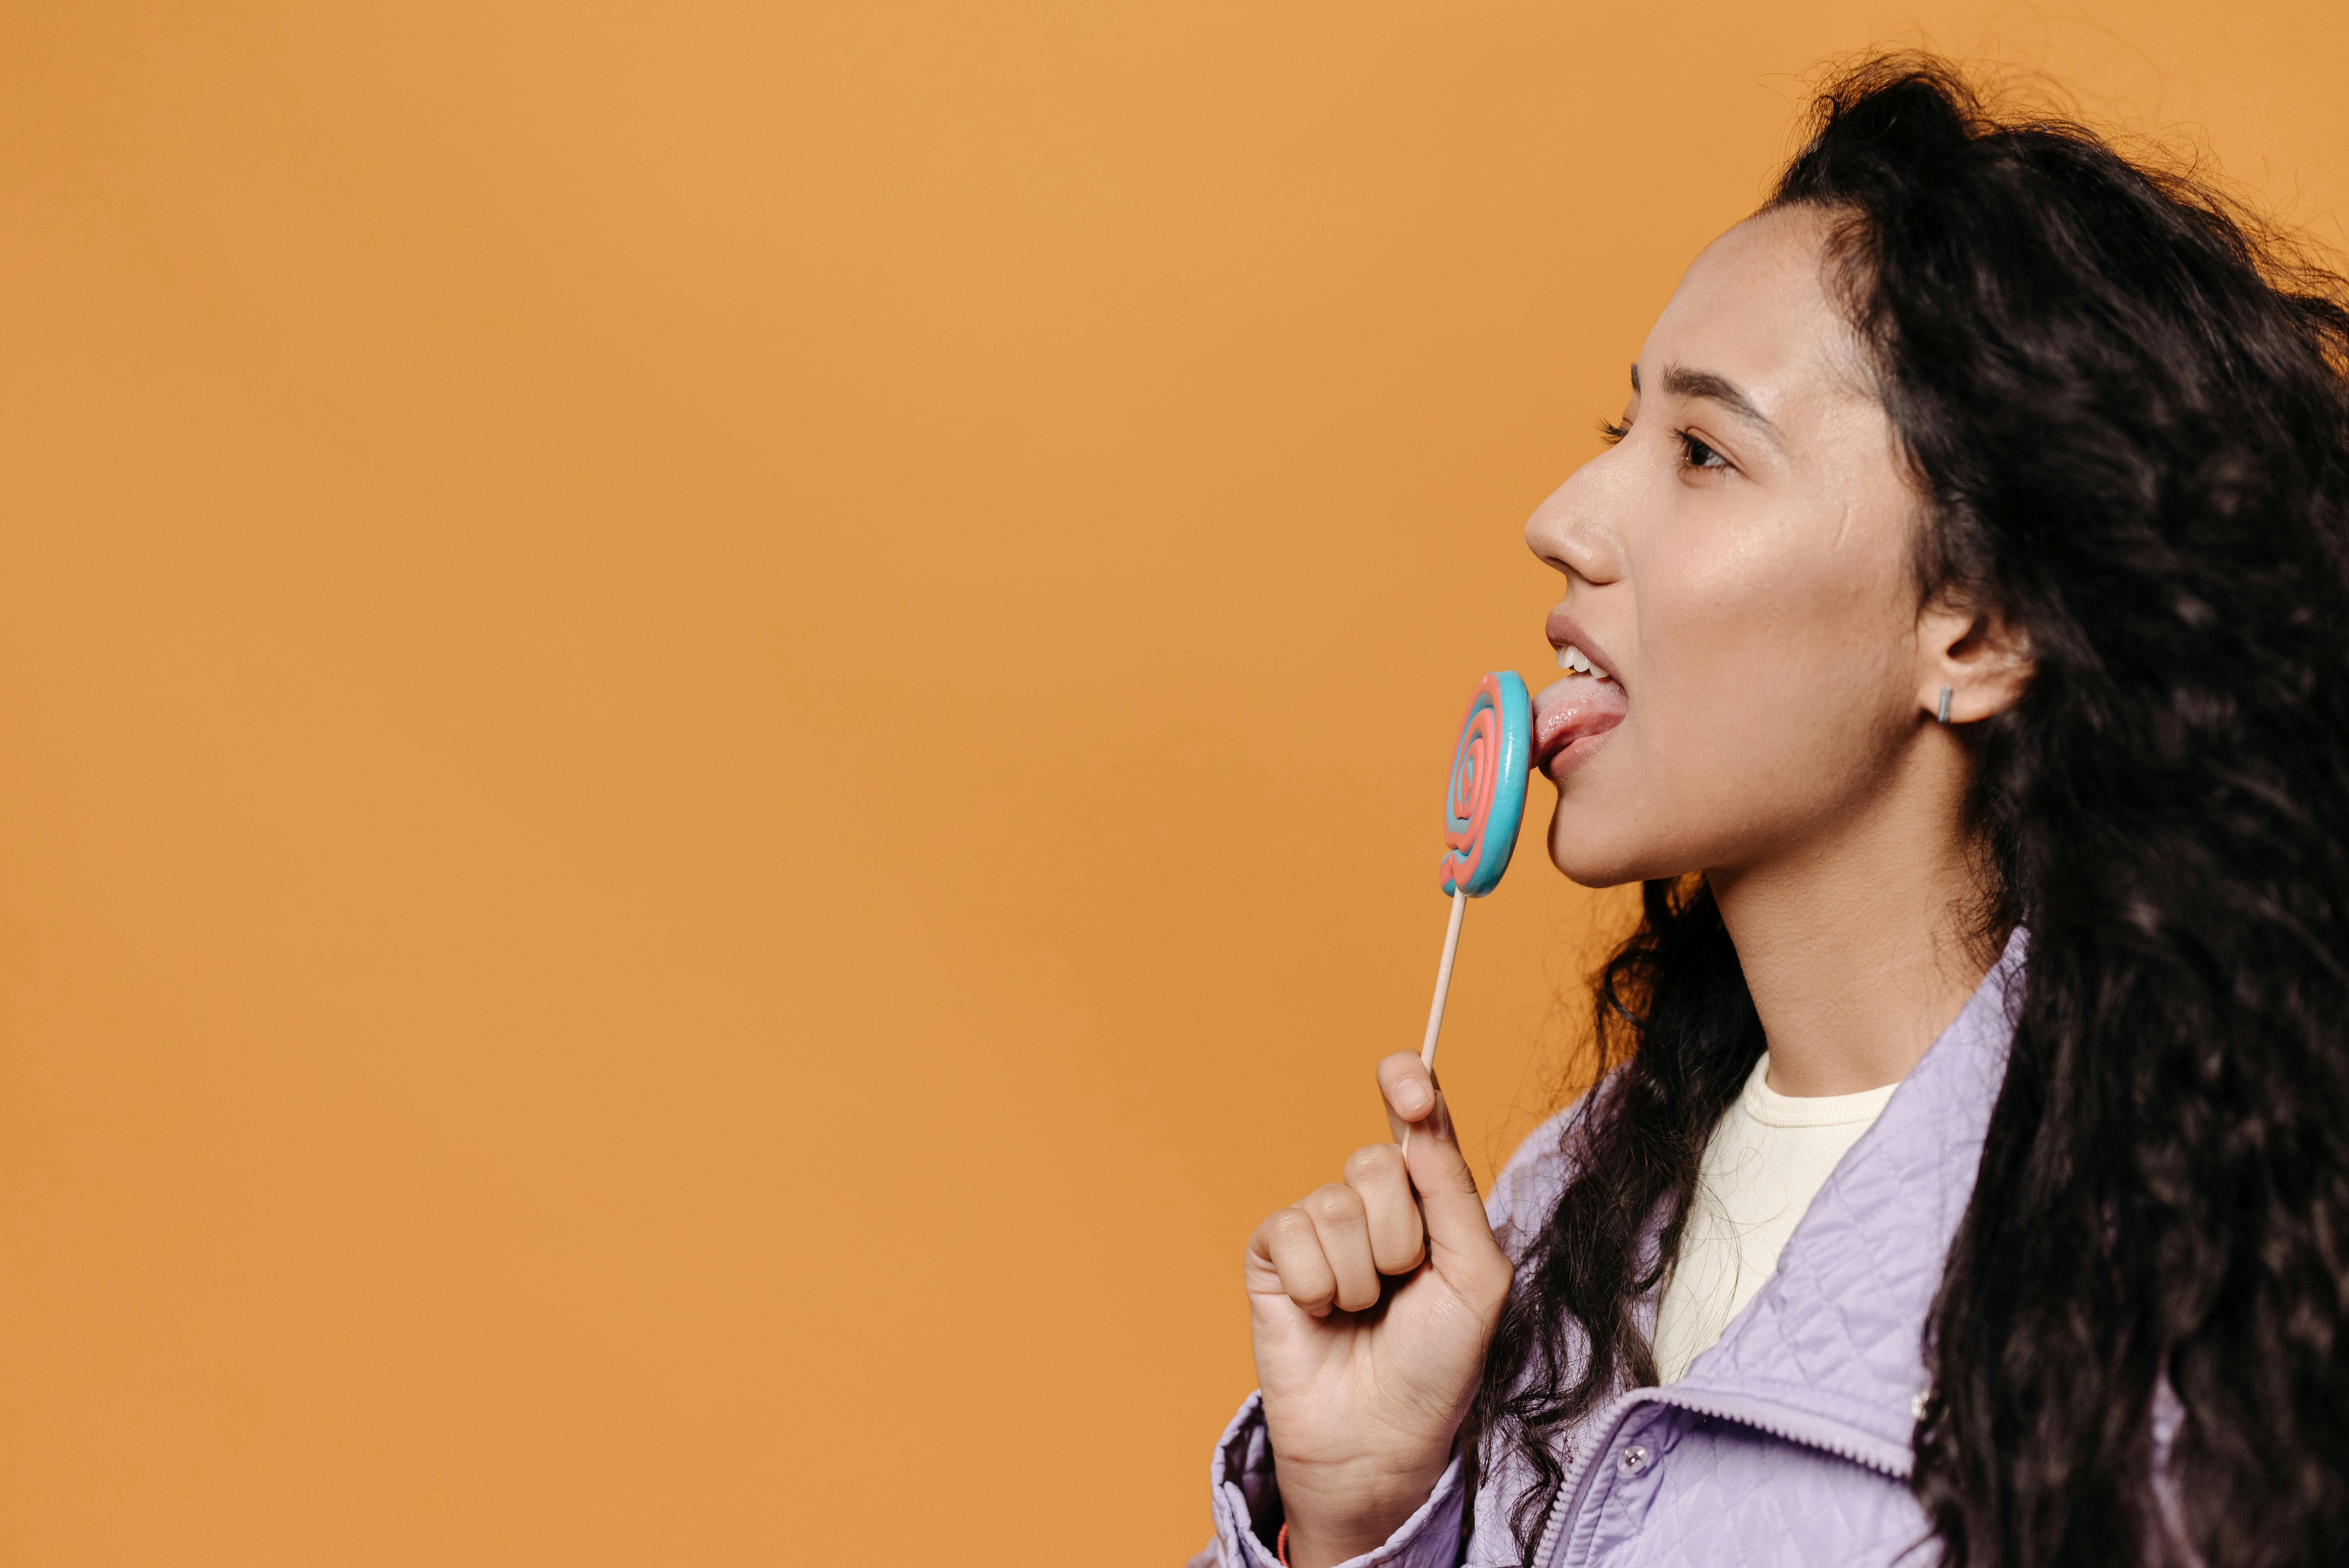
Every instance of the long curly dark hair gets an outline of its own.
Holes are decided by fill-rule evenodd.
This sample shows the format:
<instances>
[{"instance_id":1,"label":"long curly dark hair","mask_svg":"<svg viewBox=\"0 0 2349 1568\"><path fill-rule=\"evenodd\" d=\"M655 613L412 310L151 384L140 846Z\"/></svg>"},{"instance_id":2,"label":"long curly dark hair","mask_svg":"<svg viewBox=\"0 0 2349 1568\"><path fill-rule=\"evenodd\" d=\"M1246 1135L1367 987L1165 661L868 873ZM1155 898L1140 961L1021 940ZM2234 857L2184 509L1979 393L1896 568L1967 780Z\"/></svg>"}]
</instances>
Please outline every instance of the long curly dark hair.
<instances>
[{"instance_id":1,"label":"long curly dark hair","mask_svg":"<svg viewBox=\"0 0 2349 1568\"><path fill-rule=\"evenodd\" d=\"M2163 1561L2177 1547L2153 1482L2151 1409L2165 1374L2188 1413L2171 1460L2183 1539L2210 1568L2349 1562L2349 288L2200 180L2135 163L2075 122L1993 114L1955 69L1927 57L1889 57L1847 70L1817 98L1812 138L1784 171L1770 205L1817 207L1831 217L1830 261L1928 514L1914 552L1917 592L1996 612L2028 638L2036 675L2015 707L1967 731L1978 764L1970 812L1983 865L1982 941L2020 920L2032 934L2018 1026L1974 1191L1926 1332L1935 1392L1916 1429L1913 1485L1951 1565L2009 1568ZM1631 1305L1659 1287L1676 1251L1705 1142L1765 1044L1727 931L1700 877L1645 886L1642 923L1599 976L1597 1048L1603 1086L1578 1113L1578 1172L1530 1248L1489 1357L1469 1430L1480 1456L1512 1448L1537 1479L1511 1523L1528 1545L1562 1479L1546 1439L1657 1371Z\"/></svg>"}]
</instances>

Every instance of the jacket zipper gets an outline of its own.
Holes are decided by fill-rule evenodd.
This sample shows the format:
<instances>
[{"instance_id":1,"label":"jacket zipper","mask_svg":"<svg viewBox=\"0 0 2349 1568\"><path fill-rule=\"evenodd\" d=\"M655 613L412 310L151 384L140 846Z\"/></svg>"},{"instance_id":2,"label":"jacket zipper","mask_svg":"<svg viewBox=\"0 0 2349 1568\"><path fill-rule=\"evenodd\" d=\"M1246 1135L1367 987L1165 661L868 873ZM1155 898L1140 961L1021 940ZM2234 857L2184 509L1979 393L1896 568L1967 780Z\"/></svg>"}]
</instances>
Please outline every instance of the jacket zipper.
<instances>
[{"instance_id":1,"label":"jacket zipper","mask_svg":"<svg viewBox=\"0 0 2349 1568\"><path fill-rule=\"evenodd\" d=\"M1823 1450L1896 1480L1907 1480L1904 1472L1861 1450L1834 1438L1760 1418L1744 1410L1723 1408L1705 1401L1671 1393L1644 1402L1671 1405L1717 1419L1737 1423L1769 1434L1785 1440Z\"/></svg>"},{"instance_id":2,"label":"jacket zipper","mask_svg":"<svg viewBox=\"0 0 2349 1568\"><path fill-rule=\"evenodd\" d=\"M1895 1480L1904 1480L1901 1472L1851 1446L1826 1436L1760 1418L1744 1410L1730 1408L1698 1398L1653 1389L1640 1389L1619 1396L1603 1426L1605 1439L1588 1447L1569 1472L1548 1507L1534 1553L1526 1561L1537 1568L1554 1568L1568 1522L1578 1516L1600 1456L1613 1449L1615 1435L1633 1409L1644 1405L1666 1405L1751 1429L1789 1442L1822 1450Z\"/></svg>"}]
</instances>

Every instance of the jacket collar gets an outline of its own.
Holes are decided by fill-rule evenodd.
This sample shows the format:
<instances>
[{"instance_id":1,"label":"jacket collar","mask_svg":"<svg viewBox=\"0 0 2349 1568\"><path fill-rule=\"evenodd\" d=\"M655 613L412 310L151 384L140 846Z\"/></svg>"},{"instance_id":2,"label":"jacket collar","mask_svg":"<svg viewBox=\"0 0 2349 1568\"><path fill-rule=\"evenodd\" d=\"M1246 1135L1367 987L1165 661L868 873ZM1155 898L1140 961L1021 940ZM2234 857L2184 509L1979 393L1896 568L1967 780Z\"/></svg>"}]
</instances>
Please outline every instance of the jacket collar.
<instances>
[{"instance_id":1,"label":"jacket collar","mask_svg":"<svg viewBox=\"0 0 2349 1568\"><path fill-rule=\"evenodd\" d=\"M1783 1252L1774 1275L1679 1383L1649 1392L1657 1400L1764 1428L1905 1478L1911 1468L1913 1428L1930 1378L1923 1358L1922 1331L1956 1231L1971 1195L1988 1122L2003 1078L2022 985L2027 936L2018 928L1979 987L1822 1186Z\"/></svg>"}]
</instances>

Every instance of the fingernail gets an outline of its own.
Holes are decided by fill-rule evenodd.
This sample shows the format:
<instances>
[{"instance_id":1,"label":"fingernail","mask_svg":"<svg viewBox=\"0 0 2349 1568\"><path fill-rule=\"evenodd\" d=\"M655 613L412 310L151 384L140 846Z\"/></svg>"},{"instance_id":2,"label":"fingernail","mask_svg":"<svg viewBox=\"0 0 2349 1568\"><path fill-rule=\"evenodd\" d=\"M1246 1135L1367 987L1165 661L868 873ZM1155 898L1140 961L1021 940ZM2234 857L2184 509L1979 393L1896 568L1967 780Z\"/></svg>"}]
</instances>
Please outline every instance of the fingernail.
<instances>
[{"instance_id":1,"label":"fingernail","mask_svg":"<svg viewBox=\"0 0 2349 1568\"><path fill-rule=\"evenodd\" d=\"M1423 1084L1414 1080L1403 1086L1402 1092L1403 1105L1402 1109L1415 1117L1424 1112L1432 1103L1432 1097Z\"/></svg>"}]
</instances>

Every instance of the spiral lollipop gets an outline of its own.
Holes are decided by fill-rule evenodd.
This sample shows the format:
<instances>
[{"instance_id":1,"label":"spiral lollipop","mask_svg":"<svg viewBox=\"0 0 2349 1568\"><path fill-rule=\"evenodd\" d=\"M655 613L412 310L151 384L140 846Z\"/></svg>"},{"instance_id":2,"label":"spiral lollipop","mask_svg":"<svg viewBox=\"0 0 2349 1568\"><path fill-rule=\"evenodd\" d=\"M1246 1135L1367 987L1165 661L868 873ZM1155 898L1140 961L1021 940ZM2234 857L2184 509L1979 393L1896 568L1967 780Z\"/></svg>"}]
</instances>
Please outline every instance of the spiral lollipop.
<instances>
[{"instance_id":1,"label":"spiral lollipop","mask_svg":"<svg viewBox=\"0 0 2349 1568\"><path fill-rule=\"evenodd\" d=\"M1532 711L1527 687L1515 672L1488 673L1475 688L1456 744L1445 807L1444 853L1439 864L1439 885L1453 897L1451 912L1422 1055L1423 1062L1432 1068L1467 899L1489 893L1500 882L1513 853L1523 813L1532 752Z\"/></svg>"},{"instance_id":2,"label":"spiral lollipop","mask_svg":"<svg viewBox=\"0 0 2349 1568\"><path fill-rule=\"evenodd\" d=\"M1496 887L1509 862L1522 820L1532 748L1532 714L1527 688L1519 675L1504 671L1486 675L1475 688L1458 738L1446 799L1444 840L1447 848L1439 864L1439 882L1444 892L1480 897Z\"/></svg>"}]
</instances>

